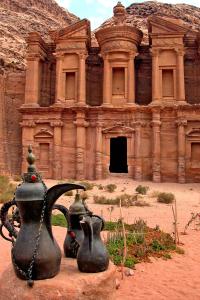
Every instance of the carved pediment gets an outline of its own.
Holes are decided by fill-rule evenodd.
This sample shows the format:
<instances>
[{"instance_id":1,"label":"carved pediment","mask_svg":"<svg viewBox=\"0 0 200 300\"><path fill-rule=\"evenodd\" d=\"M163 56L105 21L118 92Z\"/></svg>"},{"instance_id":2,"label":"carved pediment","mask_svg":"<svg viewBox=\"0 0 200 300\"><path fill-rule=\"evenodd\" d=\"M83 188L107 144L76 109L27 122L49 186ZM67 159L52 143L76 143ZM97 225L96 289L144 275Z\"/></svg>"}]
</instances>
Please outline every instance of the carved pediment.
<instances>
[{"instance_id":1,"label":"carved pediment","mask_svg":"<svg viewBox=\"0 0 200 300\"><path fill-rule=\"evenodd\" d=\"M125 134L129 134L134 132L135 130L132 128L124 125L116 124L116 125L109 127L103 129L102 132L105 133L110 133Z\"/></svg>"},{"instance_id":2,"label":"carved pediment","mask_svg":"<svg viewBox=\"0 0 200 300\"><path fill-rule=\"evenodd\" d=\"M39 130L34 136L34 138L51 138L53 137L53 133L47 129L45 128L43 128Z\"/></svg>"},{"instance_id":3,"label":"carved pediment","mask_svg":"<svg viewBox=\"0 0 200 300\"><path fill-rule=\"evenodd\" d=\"M148 18L148 29L150 34L178 34L182 35L186 34L189 30L189 28L185 27L182 22L181 20L173 18L161 17L157 16L153 16Z\"/></svg>"},{"instance_id":4,"label":"carved pediment","mask_svg":"<svg viewBox=\"0 0 200 300\"><path fill-rule=\"evenodd\" d=\"M186 135L189 137L199 137L200 139L200 128L193 128L189 130Z\"/></svg>"},{"instance_id":5,"label":"carved pediment","mask_svg":"<svg viewBox=\"0 0 200 300\"><path fill-rule=\"evenodd\" d=\"M58 31L54 31L50 32L50 34L52 38L56 43L60 41L74 39L81 39L83 38L90 39L90 23L87 19L83 19L83 20L77 22Z\"/></svg>"}]
</instances>

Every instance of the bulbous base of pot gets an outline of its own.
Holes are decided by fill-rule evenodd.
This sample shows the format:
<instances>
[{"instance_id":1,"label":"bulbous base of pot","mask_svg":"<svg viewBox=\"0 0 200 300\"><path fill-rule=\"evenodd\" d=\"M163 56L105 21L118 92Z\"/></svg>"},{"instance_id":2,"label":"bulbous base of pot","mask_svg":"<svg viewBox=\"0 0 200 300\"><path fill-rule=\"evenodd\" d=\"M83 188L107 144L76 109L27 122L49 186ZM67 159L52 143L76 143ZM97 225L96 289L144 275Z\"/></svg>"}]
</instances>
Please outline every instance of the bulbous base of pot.
<instances>
[{"instance_id":1,"label":"bulbous base of pot","mask_svg":"<svg viewBox=\"0 0 200 300\"><path fill-rule=\"evenodd\" d=\"M49 279L55 277L60 271L60 265L59 267L49 270L51 271L46 272L34 270L32 277L32 280L40 280ZM27 278L21 274L21 273L13 264L14 271L17 277L23 280L27 280Z\"/></svg>"}]
</instances>

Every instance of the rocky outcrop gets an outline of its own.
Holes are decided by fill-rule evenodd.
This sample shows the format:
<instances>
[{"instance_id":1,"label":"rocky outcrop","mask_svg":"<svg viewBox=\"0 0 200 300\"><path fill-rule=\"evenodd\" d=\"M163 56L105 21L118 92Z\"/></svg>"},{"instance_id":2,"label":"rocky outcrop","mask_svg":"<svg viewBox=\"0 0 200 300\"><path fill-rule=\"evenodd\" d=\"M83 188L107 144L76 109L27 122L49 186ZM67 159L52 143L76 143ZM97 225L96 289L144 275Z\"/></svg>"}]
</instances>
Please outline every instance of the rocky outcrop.
<instances>
[{"instance_id":1,"label":"rocky outcrop","mask_svg":"<svg viewBox=\"0 0 200 300\"><path fill-rule=\"evenodd\" d=\"M179 4L173 5L175 4L160 3L156 1L149 1L145 2L139 3L134 3L130 5L130 6L126 8L127 13L126 18L124 23L128 25L135 26L139 29L143 31L144 34L142 43L147 45L148 41L148 27L147 23L148 17L152 15L156 15L164 17L169 17L175 19L179 19L182 21L182 25L187 27L193 30L199 30L200 26L200 8L191 5L183 4ZM110 18L99 27L104 27L114 25L114 19Z\"/></svg>"},{"instance_id":2,"label":"rocky outcrop","mask_svg":"<svg viewBox=\"0 0 200 300\"><path fill-rule=\"evenodd\" d=\"M54 30L71 24L80 19L62 8L53 0L0 0L0 68L4 68L13 67L21 69L25 67L26 44L25 39L28 33L34 31L39 32L46 41L49 41L49 36L48 34L49 30Z\"/></svg>"}]
</instances>

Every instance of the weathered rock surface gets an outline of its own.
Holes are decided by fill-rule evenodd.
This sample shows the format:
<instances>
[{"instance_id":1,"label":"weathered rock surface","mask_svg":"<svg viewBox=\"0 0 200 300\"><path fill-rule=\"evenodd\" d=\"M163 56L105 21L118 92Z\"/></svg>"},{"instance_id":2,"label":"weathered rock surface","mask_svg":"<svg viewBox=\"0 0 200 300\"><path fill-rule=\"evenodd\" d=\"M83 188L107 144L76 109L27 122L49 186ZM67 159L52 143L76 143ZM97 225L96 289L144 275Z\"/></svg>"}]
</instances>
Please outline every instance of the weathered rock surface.
<instances>
[{"instance_id":1,"label":"weathered rock surface","mask_svg":"<svg viewBox=\"0 0 200 300\"><path fill-rule=\"evenodd\" d=\"M25 64L26 46L25 38L29 32L36 31L40 33L44 39L48 40L48 31L57 29L71 24L77 21L78 17L70 13L66 10L62 8L53 0L0 0L0 67L14 66L18 68L24 68Z\"/></svg>"},{"instance_id":2,"label":"weathered rock surface","mask_svg":"<svg viewBox=\"0 0 200 300\"><path fill-rule=\"evenodd\" d=\"M53 300L61 299L64 300L108 300L115 299L115 276L116 268L111 262L108 270L104 272L92 274L82 273L78 271L76 260L63 258L60 272L55 278L39 281L35 281L33 288L28 287L25 281L18 279L15 275L12 266L9 266L2 274L0 278L0 299L3 300L11 299L22 300L46 300L44 299Z\"/></svg>"},{"instance_id":3,"label":"weathered rock surface","mask_svg":"<svg viewBox=\"0 0 200 300\"><path fill-rule=\"evenodd\" d=\"M126 8L127 12L127 17L126 15L125 24L135 26L139 29L142 30L144 34L143 39L143 44L148 43L148 34L147 21L148 17L152 15L156 15L164 17L170 17L182 20L183 25L188 27L193 30L199 30L200 22L200 8L191 5L185 4L175 4L160 3L156 1L148 1L140 3L134 3L130 5L130 6ZM99 27L111 26L109 25L114 25L114 19L110 18Z\"/></svg>"}]
</instances>

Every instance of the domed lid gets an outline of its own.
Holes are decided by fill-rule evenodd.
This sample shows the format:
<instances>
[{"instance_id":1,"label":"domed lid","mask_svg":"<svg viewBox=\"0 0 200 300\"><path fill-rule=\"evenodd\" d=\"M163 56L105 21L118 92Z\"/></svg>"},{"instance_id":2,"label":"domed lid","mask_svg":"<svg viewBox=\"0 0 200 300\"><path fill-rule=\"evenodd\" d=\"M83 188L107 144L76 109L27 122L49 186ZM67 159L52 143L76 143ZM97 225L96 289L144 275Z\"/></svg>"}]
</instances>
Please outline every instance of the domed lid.
<instances>
[{"instance_id":1,"label":"domed lid","mask_svg":"<svg viewBox=\"0 0 200 300\"><path fill-rule=\"evenodd\" d=\"M42 180L41 175L37 172L34 164L35 160L35 156L32 152L32 148L33 147L29 146L28 151L27 161L29 165L28 166L27 174L26 172L22 177L23 181L22 184L17 187L15 194L15 200L18 201L34 201L38 200L39 201L44 200L44 197L47 189L46 186Z\"/></svg>"},{"instance_id":2,"label":"domed lid","mask_svg":"<svg viewBox=\"0 0 200 300\"><path fill-rule=\"evenodd\" d=\"M69 213L72 215L83 215L87 214L87 211L85 206L81 198L79 193L78 192L75 196L75 198L74 202L69 208Z\"/></svg>"}]
</instances>

